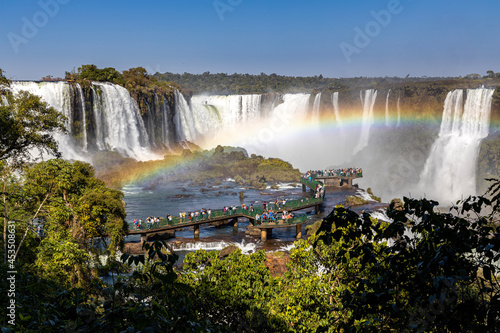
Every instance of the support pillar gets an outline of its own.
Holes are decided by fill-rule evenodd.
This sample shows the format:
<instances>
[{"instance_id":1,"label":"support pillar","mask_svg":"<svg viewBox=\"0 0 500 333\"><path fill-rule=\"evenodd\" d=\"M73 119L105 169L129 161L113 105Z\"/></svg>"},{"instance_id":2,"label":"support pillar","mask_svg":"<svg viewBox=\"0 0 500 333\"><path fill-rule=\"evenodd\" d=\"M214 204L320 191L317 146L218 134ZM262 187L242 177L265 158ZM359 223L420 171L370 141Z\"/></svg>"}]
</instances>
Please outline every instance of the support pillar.
<instances>
[{"instance_id":1,"label":"support pillar","mask_svg":"<svg viewBox=\"0 0 500 333\"><path fill-rule=\"evenodd\" d=\"M266 242L267 240L267 229L261 229L261 240L262 242Z\"/></svg>"},{"instance_id":2,"label":"support pillar","mask_svg":"<svg viewBox=\"0 0 500 333\"><path fill-rule=\"evenodd\" d=\"M195 239L199 238L199 225L194 225L194 238L197 238Z\"/></svg>"},{"instance_id":3,"label":"support pillar","mask_svg":"<svg viewBox=\"0 0 500 333\"><path fill-rule=\"evenodd\" d=\"M146 233L142 233L140 234L141 238L141 244L145 242L143 241L147 241L147 235Z\"/></svg>"},{"instance_id":4,"label":"support pillar","mask_svg":"<svg viewBox=\"0 0 500 333\"><path fill-rule=\"evenodd\" d=\"M296 225L296 239L298 239L302 238L301 224L297 224L299 225Z\"/></svg>"},{"instance_id":5,"label":"support pillar","mask_svg":"<svg viewBox=\"0 0 500 333\"><path fill-rule=\"evenodd\" d=\"M320 205L318 204L319 205L315 205L315 214L319 214L320 212Z\"/></svg>"},{"instance_id":6,"label":"support pillar","mask_svg":"<svg viewBox=\"0 0 500 333\"><path fill-rule=\"evenodd\" d=\"M272 229L270 228L262 228L261 231L261 241L266 242L272 235Z\"/></svg>"},{"instance_id":7,"label":"support pillar","mask_svg":"<svg viewBox=\"0 0 500 333\"><path fill-rule=\"evenodd\" d=\"M236 216L233 220L233 232L236 233L237 233L238 229L238 219Z\"/></svg>"},{"instance_id":8,"label":"support pillar","mask_svg":"<svg viewBox=\"0 0 500 333\"><path fill-rule=\"evenodd\" d=\"M302 184L302 192L306 192L306 188L305 184Z\"/></svg>"}]
</instances>

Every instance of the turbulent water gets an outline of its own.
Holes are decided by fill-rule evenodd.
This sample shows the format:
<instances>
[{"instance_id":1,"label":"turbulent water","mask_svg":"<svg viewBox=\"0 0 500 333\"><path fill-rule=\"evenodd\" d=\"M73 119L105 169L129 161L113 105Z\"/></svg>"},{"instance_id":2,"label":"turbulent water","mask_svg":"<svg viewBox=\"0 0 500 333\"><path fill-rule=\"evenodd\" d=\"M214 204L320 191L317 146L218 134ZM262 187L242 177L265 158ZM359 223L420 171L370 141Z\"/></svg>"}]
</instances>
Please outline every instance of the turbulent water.
<instances>
[{"instance_id":1,"label":"turbulent water","mask_svg":"<svg viewBox=\"0 0 500 333\"><path fill-rule=\"evenodd\" d=\"M421 176L420 188L428 197L440 200L442 204L449 204L469 195L476 193L476 170L477 158L481 140L488 136L493 89L480 88L480 89L467 89L466 99L464 104L464 91L460 89L449 92L445 101L439 136L433 145Z\"/></svg>"}]
</instances>

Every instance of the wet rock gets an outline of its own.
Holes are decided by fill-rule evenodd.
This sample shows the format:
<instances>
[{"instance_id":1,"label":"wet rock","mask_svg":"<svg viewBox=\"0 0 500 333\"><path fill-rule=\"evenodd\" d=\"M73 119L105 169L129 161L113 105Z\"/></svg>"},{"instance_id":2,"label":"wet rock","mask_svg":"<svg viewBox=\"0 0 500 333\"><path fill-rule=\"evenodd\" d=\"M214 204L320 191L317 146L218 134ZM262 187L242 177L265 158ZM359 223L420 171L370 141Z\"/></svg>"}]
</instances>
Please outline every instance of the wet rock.
<instances>
[{"instance_id":1,"label":"wet rock","mask_svg":"<svg viewBox=\"0 0 500 333\"><path fill-rule=\"evenodd\" d=\"M231 254L234 251L238 249L238 247L234 245L230 245L220 251L219 256L221 259L225 258Z\"/></svg>"},{"instance_id":2,"label":"wet rock","mask_svg":"<svg viewBox=\"0 0 500 333\"><path fill-rule=\"evenodd\" d=\"M402 199L397 198L393 198L395 199L392 199L389 205L389 210L392 211L390 210L402 211L403 209L403 204L401 200Z\"/></svg>"},{"instance_id":3,"label":"wet rock","mask_svg":"<svg viewBox=\"0 0 500 333\"><path fill-rule=\"evenodd\" d=\"M247 230L245 232L246 235L255 236L257 237L260 236L261 232L262 231L258 228L251 225L249 225L248 227L247 225Z\"/></svg>"},{"instance_id":4,"label":"wet rock","mask_svg":"<svg viewBox=\"0 0 500 333\"><path fill-rule=\"evenodd\" d=\"M289 254L284 252L271 252L266 254L266 260L265 265L270 271L271 277L282 277L287 270L287 264L290 260Z\"/></svg>"}]
</instances>

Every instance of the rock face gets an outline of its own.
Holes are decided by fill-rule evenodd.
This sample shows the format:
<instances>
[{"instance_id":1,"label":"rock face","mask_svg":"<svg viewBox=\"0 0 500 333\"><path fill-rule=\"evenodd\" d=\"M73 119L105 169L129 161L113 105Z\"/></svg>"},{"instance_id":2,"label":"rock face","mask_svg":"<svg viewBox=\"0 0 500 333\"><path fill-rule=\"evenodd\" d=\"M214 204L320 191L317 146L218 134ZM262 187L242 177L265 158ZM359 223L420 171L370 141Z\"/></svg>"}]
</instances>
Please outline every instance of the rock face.
<instances>
[{"instance_id":1,"label":"rock face","mask_svg":"<svg viewBox=\"0 0 500 333\"><path fill-rule=\"evenodd\" d=\"M260 229L251 225L249 225L248 227L247 225L247 230L245 232L246 235L255 236L257 237L260 236L261 232Z\"/></svg>"},{"instance_id":2,"label":"rock face","mask_svg":"<svg viewBox=\"0 0 500 333\"><path fill-rule=\"evenodd\" d=\"M238 249L238 247L234 245L230 245L220 251L219 256L219 258L223 259L230 255L232 252Z\"/></svg>"},{"instance_id":3,"label":"rock face","mask_svg":"<svg viewBox=\"0 0 500 333\"><path fill-rule=\"evenodd\" d=\"M393 198L395 199L392 199L389 206L389 210L391 210L402 211L404 206L403 205L402 200L398 198Z\"/></svg>"},{"instance_id":4,"label":"rock face","mask_svg":"<svg viewBox=\"0 0 500 333\"><path fill-rule=\"evenodd\" d=\"M287 270L287 264L290 260L289 254L282 252L272 252L270 253L266 253L266 260L265 265L270 271L271 277L282 277Z\"/></svg>"}]
</instances>

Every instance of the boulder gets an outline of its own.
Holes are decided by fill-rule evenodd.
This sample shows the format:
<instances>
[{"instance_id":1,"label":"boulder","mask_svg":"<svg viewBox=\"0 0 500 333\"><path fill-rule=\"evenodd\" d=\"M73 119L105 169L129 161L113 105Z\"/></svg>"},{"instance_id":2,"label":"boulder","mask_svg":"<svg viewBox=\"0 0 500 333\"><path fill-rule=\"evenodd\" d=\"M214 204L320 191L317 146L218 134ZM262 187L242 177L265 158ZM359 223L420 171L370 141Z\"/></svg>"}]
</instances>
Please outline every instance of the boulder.
<instances>
[{"instance_id":1,"label":"boulder","mask_svg":"<svg viewBox=\"0 0 500 333\"><path fill-rule=\"evenodd\" d=\"M230 255L233 251L238 250L238 247L234 245L230 245L220 251L219 256L219 258L223 259Z\"/></svg>"},{"instance_id":2,"label":"boulder","mask_svg":"<svg viewBox=\"0 0 500 333\"><path fill-rule=\"evenodd\" d=\"M282 277L287 270L287 264L290 260L289 254L284 252L270 252L266 254L266 260L265 265L270 271L271 277Z\"/></svg>"}]
</instances>

